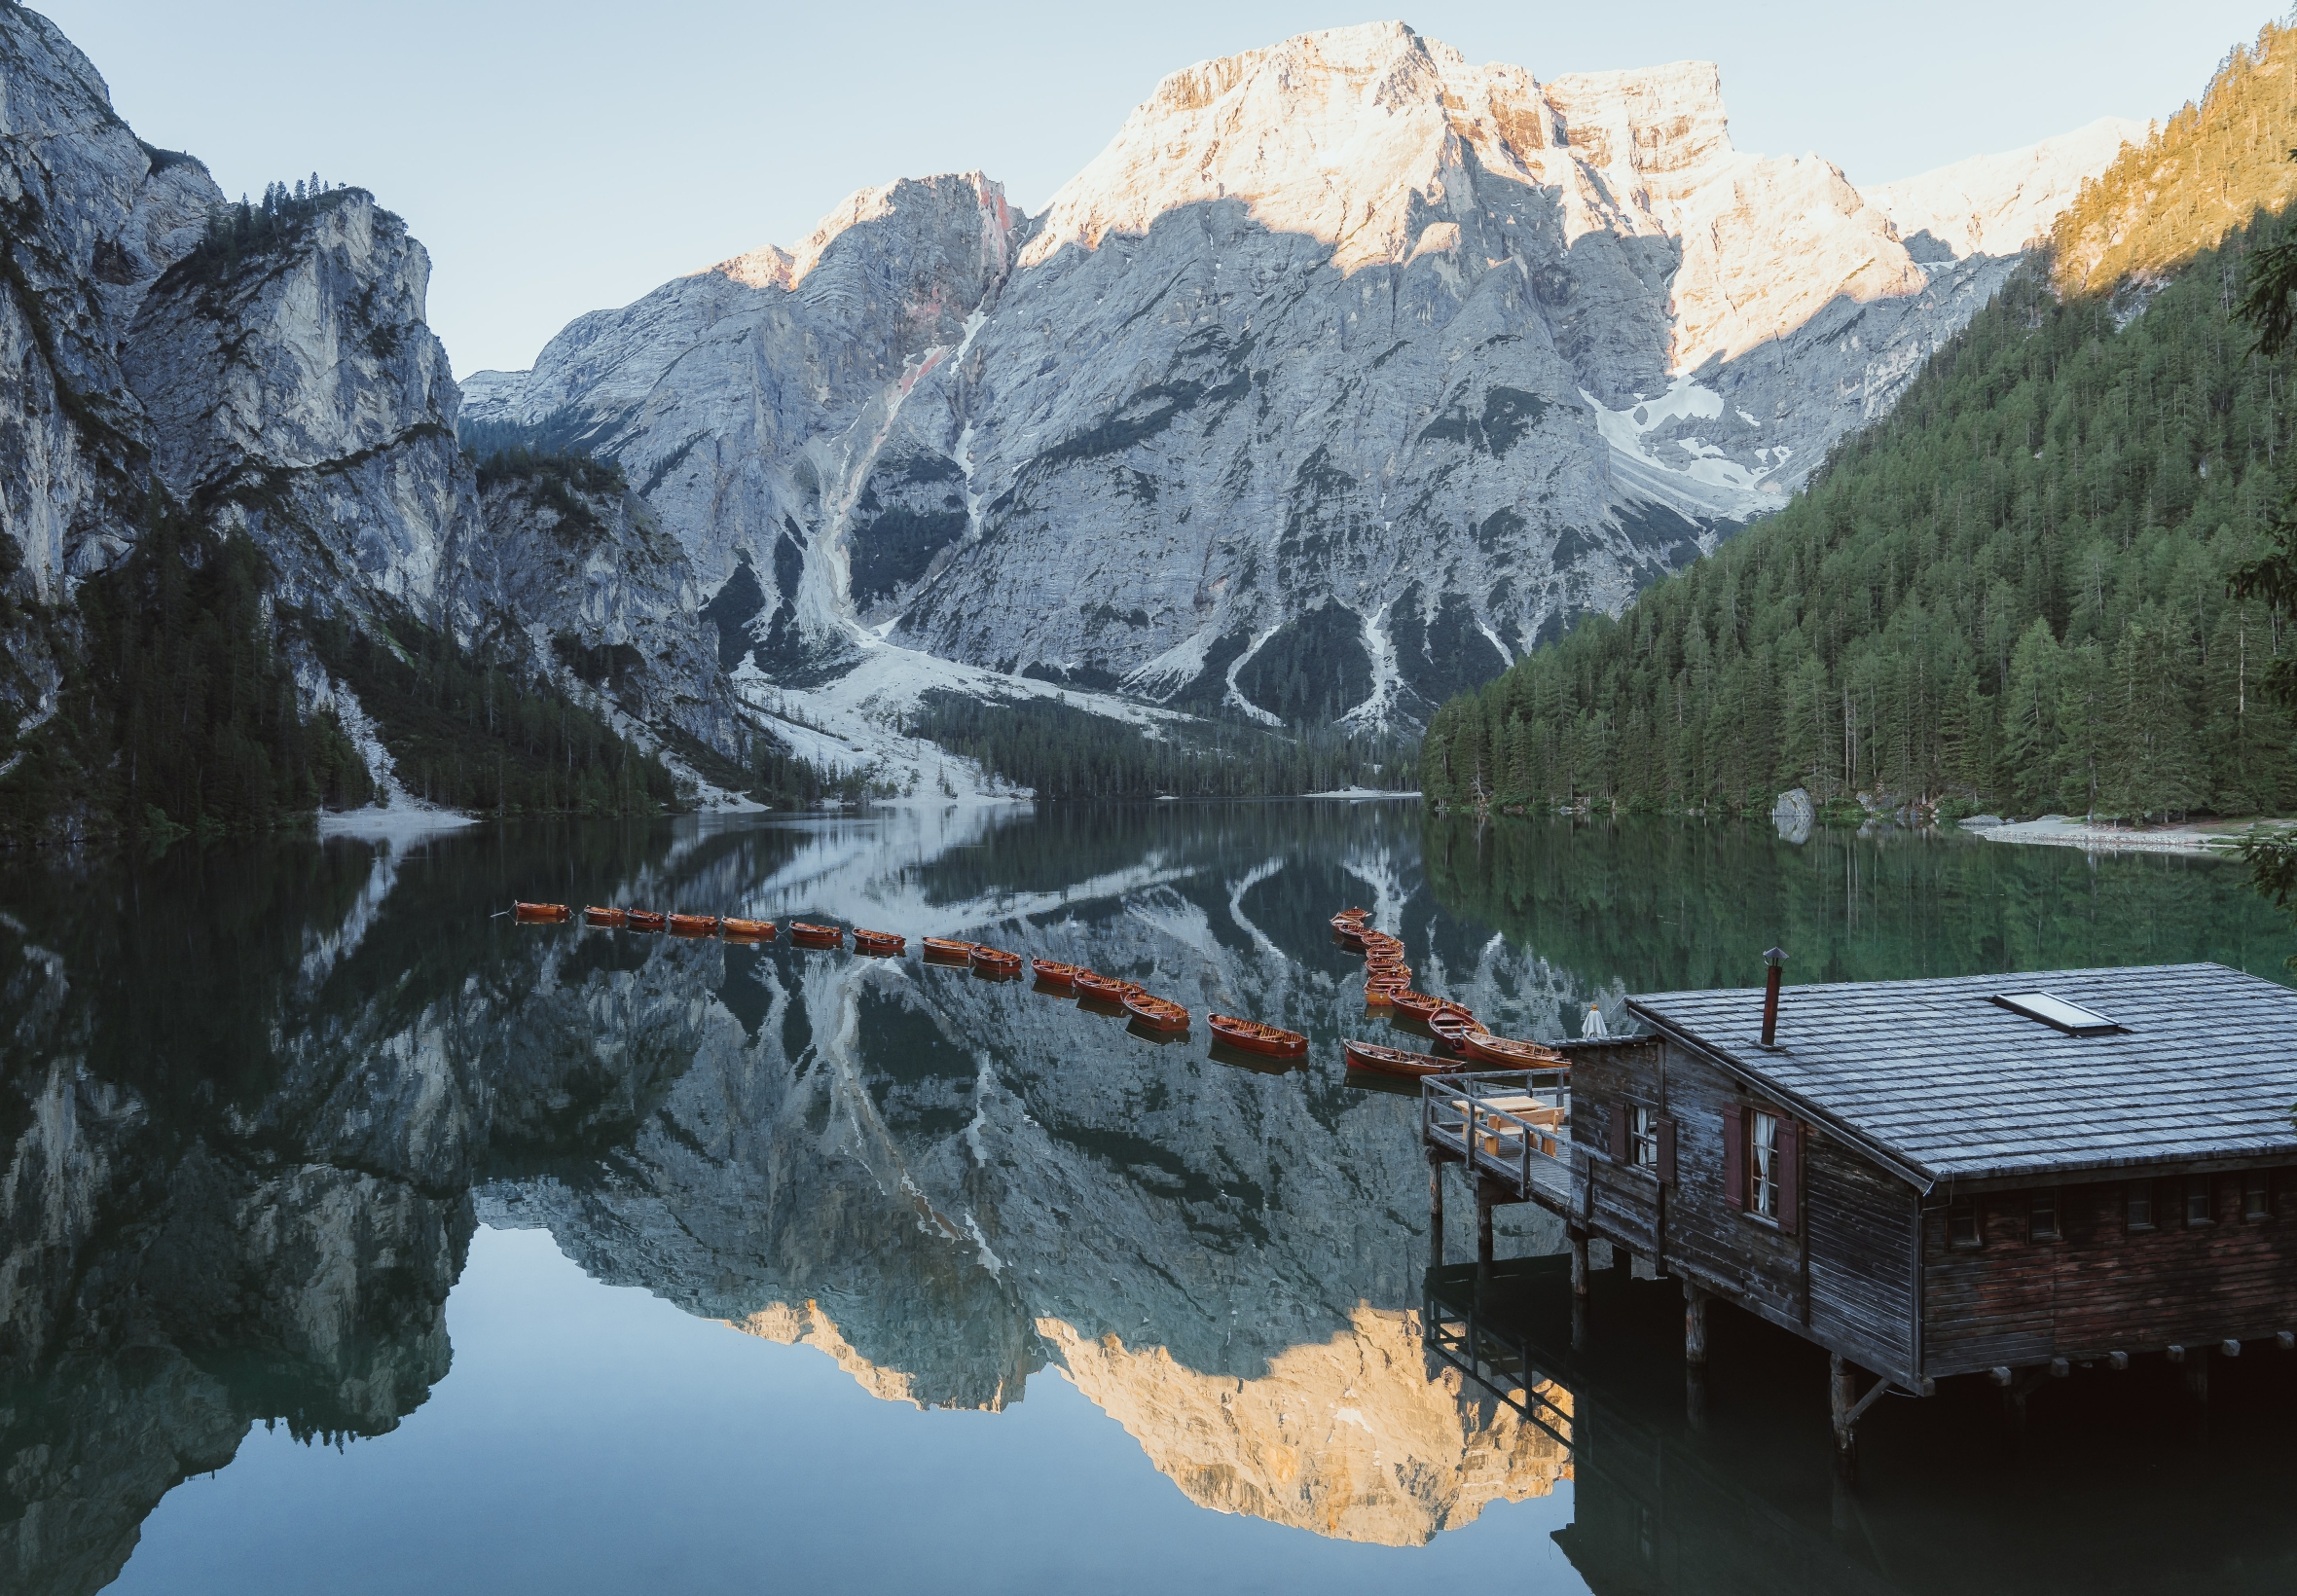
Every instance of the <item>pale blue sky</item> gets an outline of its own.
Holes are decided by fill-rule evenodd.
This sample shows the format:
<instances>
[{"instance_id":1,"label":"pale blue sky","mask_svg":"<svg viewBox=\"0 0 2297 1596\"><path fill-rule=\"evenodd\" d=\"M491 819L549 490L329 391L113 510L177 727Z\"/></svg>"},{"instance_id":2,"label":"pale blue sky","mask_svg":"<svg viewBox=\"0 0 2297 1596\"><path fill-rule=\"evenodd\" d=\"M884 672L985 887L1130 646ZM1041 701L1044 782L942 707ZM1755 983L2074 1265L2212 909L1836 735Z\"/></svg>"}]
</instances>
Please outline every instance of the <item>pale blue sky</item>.
<instances>
[{"instance_id":1,"label":"pale blue sky","mask_svg":"<svg viewBox=\"0 0 2297 1596\"><path fill-rule=\"evenodd\" d=\"M429 312L459 372L523 365L573 314L633 300L667 278L769 242L794 242L846 193L898 176L981 167L1032 211L1112 136L1125 114L1168 70L1308 30L1400 15L1294 0L1163 0L1122 8L1043 4L600 4L587 0L34 0L87 52L111 84L116 107L148 142L198 154L231 194L311 171L370 188L429 245L435 264ZM2165 117L2201 89L2217 60L2274 13L2256 0L1935 0L1926 4L1673 3L1550 5L1445 0L1402 11L1404 20L1478 60L1507 59L1542 77L1698 57L1719 61L1736 146L1765 154L1817 152L1868 184L2034 141L2101 116Z\"/></svg>"}]
</instances>

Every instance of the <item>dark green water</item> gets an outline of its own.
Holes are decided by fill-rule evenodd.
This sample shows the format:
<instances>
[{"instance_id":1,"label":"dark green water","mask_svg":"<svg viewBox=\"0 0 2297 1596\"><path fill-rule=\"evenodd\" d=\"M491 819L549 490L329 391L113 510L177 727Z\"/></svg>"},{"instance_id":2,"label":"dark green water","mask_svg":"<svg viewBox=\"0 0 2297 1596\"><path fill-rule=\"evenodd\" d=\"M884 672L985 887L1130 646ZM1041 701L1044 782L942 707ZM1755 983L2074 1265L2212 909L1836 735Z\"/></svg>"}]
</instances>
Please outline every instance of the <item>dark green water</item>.
<instances>
[{"instance_id":1,"label":"dark green water","mask_svg":"<svg viewBox=\"0 0 2297 1596\"><path fill-rule=\"evenodd\" d=\"M1847 1511L1826 1489L1823 1387L1801 1345L1751 1325L1721 1332L1707 1428L1683 1430L1665 1285L1621 1282L1570 1446L1427 1360L1418 1341L1429 1243L1414 1098L1350 1084L1335 1059L1342 1034L1378 1034L1325 918L1360 902L1405 937L1422 984L1470 1001L1496 1029L1552 1039L1634 991L1753 982L1773 941L1802 980L2215 959L2278 978L2293 938L2225 862L1824 833L1798 847L1757 827L1431 821L1407 805L1295 804L923 812L794 823L522 826L382 845L346 839L172 852L161 861L12 860L0 880L0 1589L25 1591L862 1589L1440 1589L1477 1579L1536 1590L2133 1590L2289 1588L2297 1534L2257 1504L2289 1499L2287 1373L2258 1358L2227 1371L2206 1431L2164 1390L2077 1379L2036 1397L2024 1452L2009 1452L1988 1394L1894 1404L1871 1426L1868 1487ZM1310 1034L1309 1066L1277 1073L1145 1035L1039 992L918 962L918 935L971 936L1136 979L1194 1010L1244 1012ZM514 896L861 923L914 938L902 961L519 925L492 916ZM1502 1254L1550 1251L1550 1228L1517 1219ZM1929 1525L1950 1525L1969 1558L1928 1557ZM1704 1483L1672 1496L1627 1458Z\"/></svg>"}]
</instances>

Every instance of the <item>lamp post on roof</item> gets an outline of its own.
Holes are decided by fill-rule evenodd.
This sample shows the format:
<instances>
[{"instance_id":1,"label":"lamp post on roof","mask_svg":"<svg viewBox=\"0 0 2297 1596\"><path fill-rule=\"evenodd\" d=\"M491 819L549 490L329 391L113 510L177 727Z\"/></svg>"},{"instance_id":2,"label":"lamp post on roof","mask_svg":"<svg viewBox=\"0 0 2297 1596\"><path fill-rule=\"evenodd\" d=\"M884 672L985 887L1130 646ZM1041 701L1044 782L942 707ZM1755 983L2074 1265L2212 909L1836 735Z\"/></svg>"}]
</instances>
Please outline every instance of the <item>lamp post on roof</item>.
<instances>
[{"instance_id":1,"label":"lamp post on roof","mask_svg":"<svg viewBox=\"0 0 2297 1596\"><path fill-rule=\"evenodd\" d=\"M1763 955L1767 969L1766 993L1760 1044L1767 1049L1776 1048L1775 1035L1783 967L1789 957L1781 948L1774 946Z\"/></svg>"}]
</instances>

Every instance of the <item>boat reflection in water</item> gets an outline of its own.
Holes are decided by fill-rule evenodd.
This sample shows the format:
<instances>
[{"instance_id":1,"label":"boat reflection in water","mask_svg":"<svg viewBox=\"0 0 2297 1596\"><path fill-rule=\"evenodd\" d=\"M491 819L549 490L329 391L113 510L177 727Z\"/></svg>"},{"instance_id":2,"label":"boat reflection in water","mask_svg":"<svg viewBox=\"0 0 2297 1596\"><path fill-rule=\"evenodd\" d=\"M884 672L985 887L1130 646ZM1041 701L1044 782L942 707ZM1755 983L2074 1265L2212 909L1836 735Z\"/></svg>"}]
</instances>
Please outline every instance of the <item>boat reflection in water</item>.
<instances>
[{"instance_id":1,"label":"boat reflection in water","mask_svg":"<svg viewBox=\"0 0 2297 1596\"><path fill-rule=\"evenodd\" d=\"M2205 1410L2169 1364L2079 1371L2033 1394L2023 1416L1985 1381L1950 1381L1934 1398L1887 1401L1862 1421L1859 1485L1836 1479L1824 1392L1825 1353L1742 1315L1716 1312L1710 1322L1710 1367L1697 1387L1686 1384L1680 1286L1596 1270L1576 1353L1568 1260L1539 1258L1430 1271L1424 1312L1434 1379L1467 1378L1567 1446L1575 1487L1572 1523L1553 1538L1597 1595L1760 1590L1779 1596L1954 1596L2136 1591L2285 1592L2297 1588L2297 1452L2287 1441L2297 1403L2297 1355L2222 1361Z\"/></svg>"}]
</instances>

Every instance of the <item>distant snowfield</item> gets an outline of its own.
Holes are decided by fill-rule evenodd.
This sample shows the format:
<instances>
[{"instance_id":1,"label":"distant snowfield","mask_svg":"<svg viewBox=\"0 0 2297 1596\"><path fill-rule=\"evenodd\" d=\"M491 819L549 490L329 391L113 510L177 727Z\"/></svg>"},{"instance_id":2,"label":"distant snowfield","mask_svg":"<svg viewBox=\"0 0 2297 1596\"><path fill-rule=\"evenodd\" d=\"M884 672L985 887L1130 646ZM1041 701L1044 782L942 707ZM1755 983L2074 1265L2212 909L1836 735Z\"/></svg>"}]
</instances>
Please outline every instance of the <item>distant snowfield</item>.
<instances>
[{"instance_id":1,"label":"distant snowfield","mask_svg":"<svg viewBox=\"0 0 2297 1596\"><path fill-rule=\"evenodd\" d=\"M733 676L737 694L796 755L839 773L871 770L904 798L927 802L1010 802L1034 798L1034 790L994 777L976 763L899 730L931 690L950 690L980 702L1015 704L1034 699L1054 701L1160 738L1195 718L1115 696L1083 691L955 662L889 642L865 631L857 638L862 649L860 664L840 678L814 688L794 688L771 682L747 657Z\"/></svg>"}]
</instances>

